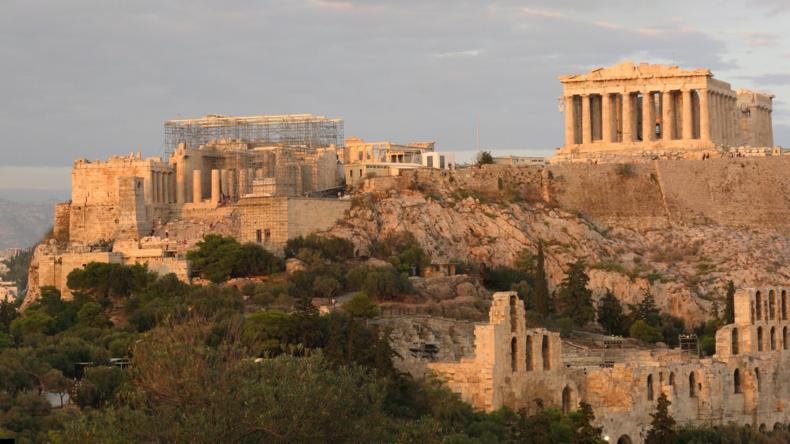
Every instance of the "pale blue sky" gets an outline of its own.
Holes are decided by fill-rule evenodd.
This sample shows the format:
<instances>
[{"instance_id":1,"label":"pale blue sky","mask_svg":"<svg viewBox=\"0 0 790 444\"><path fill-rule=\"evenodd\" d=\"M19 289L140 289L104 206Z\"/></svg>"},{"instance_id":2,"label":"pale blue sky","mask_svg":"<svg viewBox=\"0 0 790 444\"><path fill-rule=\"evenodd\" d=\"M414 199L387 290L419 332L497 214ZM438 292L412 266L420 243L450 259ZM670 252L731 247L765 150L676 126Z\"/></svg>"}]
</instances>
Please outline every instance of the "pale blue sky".
<instances>
[{"instance_id":1,"label":"pale blue sky","mask_svg":"<svg viewBox=\"0 0 790 444\"><path fill-rule=\"evenodd\" d=\"M3 0L0 4L0 164L0 188L68 187L68 168L75 157L100 158L142 150L145 155L161 154L163 121L168 118L201 116L209 113L232 114L312 113L345 118L346 136L399 141L436 140L438 149L460 153L474 149L474 117L479 115L481 144L487 148L523 148L525 154L550 154L562 141L562 118L556 107L560 91L557 76L628 60L678 64L686 68L706 67L735 87L755 88L776 94L774 119L777 144L790 146L790 35L785 31L790 15L790 0L638 1L536 0L532 1L326 0L253 1L147 0L120 2L104 0ZM61 167L47 170L15 169L19 166Z\"/></svg>"}]
</instances>

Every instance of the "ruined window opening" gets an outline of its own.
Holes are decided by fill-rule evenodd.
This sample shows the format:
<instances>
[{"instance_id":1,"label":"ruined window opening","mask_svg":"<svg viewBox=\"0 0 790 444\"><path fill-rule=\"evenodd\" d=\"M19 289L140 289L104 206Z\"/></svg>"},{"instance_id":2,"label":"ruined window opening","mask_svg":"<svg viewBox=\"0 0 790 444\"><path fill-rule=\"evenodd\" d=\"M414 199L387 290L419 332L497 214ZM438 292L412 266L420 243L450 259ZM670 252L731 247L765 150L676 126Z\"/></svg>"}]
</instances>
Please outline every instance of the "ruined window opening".
<instances>
[{"instance_id":1,"label":"ruined window opening","mask_svg":"<svg viewBox=\"0 0 790 444\"><path fill-rule=\"evenodd\" d=\"M736 356L739 352L739 346L738 329L734 327L731 333L731 354Z\"/></svg>"},{"instance_id":2,"label":"ruined window opening","mask_svg":"<svg viewBox=\"0 0 790 444\"><path fill-rule=\"evenodd\" d=\"M654 398L653 383L653 375L651 374L647 376L646 386L647 388L647 400L651 402Z\"/></svg>"},{"instance_id":3,"label":"ruined window opening","mask_svg":"<svg viewBox=\"0 0 790 444\"><path fill-rule=\"evenodd\" d=\"M670 386L674 386L675 384L675 376L674 372L671 372L669 376L669 384Z\"/></svg>"},{"instance_id":4,"label":"ruined window opening","mask_svg":"<svg viewBox=\"0 0 790 444\"><path fill-rule=\"evenodd\" d=\"M514 336L511 341L511 371L515 373L517 370L517 340Z\"/></svg>"},{"instance_id":5,"label":"ruined window opening","mask_svg":"<svg viewBox=\"0 0 790 444\"><path fill-rule=\"evenodd\" d=\"M543 370L550 370L550 359L549 340L547 335L544 335L542 339L542 350Z\"/></svg>"},{"instance_id":6,"label":"ruined window opening","mask_svg":"<svg viewBox=\"0 0 790 444\"><path fill-rule=\"evenodd\" d=\"M759 368L755 368L755 372L756 388L758 392L761 391L761 380L760 375Z\"/></svg>"},{"instance_id":7,"label":"ruined window opening","mask_svg":"<svg viewBox=\"0 0 790 444\"><path fill-rule=\"evenodd\" d=\"M783 290L781 294L781 319L783 320L787 320L787 313L786 294L786 290Z\"/></svg>"},{"instance_id":8,"label":"ruined window opening","mask_svg":"<svg viewBox=\"0 0 790 444\"><path fill-rule=\"evenodd\" d=\"M264 240L266 243L270 242L271 238L271 233L270 229L265 229L264 232Z\"/></svg>"},{"instance_id":9,"label":"ruined window opening","mask_svg":"<svg viewBox=\"0 0 790 444\"><path fill-rule=\"evenodd\" d=\"M767 317L771 320L775 319L775 294L774 290L770 290L769 295L769 304L768 315Z\"/></svg>"},{"instance_id":10,"label":"ruined window opening","mask_svg":"<svg viewBox=\"0 0 790 444\"><path fill-rule=\"evenodd\" d=\"M567 414L570 412L571 408L571 390L570 388L566 386L563 390L562 395L562 410L563 414Z\"/></svg>"},{"instance_id":11,"label":"ruined window opening","mask_svg":"<svg viewBox=\"0 0 790 444\"><path fill-rule=\"evenodd\" d=\"M782 347L785 351L786 350L788 349L787 338L787 327L785 326L782 331Z\"/></svg>"},{"instance_id":12,"label":"ruined window opening","mask_svg":"<svg viewBox=\"0 0 790 444\"><path fill-rule=\"evenodd\" d=\"M775 328L773 327L771 327L770 334L770 349L775 351L776 347Z\"/></svg>"},{"instance_id":13,"label":"ruined window opening","mask_svg":"<svg viewBox=\"0 0 790 444\"><path fill-rule=\"evenodd\" d=\"M533 371L532 348L532 337L527 334L526 341L526 354L525 352L526 370L528 371Z\"/></svg>"},{"instance_id":14,"label":"ruined window opening","mask_svg":"<svg viewBox=\"0 0 790 444\"><path fill-rule=\"evenodd\" d=\"M758 351L763 351L763 334L762 327L758 327L757 330L757 347Z\"/></svg>"},{"instance_id":15,"label":"ruined window opening","mask_svg":"<svg viewBox=\"0 0 790 444\"><path fill-rule=\"evenodd\" d=\"M694 372L689 373L689 397L693 398L697 396L697 386L696 377Z\"/></svg>"},{"instance_id":16,"label":"ruined window opening","mask_svg":"<svg viewBox=\"0 0 790 444\"><path fill-rule=\"evenodd\" d=\"M739 369L735 369L733 375L734 393L739 394L737 393L742 393L741 389L741 385L740 374Z\"/></svg>"},{"instance_id":17,"label":"ruined window opening","mask_svg":"<svg viewBox=\"0 0 790 444\"><path fill-rule=\"evenodd\" d=\"M257 243L261 243L262 241L262 231L261 229L257 229L256 232L256 241Z\"/></svg>"},{"instance_id":18,"label":"ruined window opening","mask_svg":"<svg viewBox=\"0 0 790 444\"><path fill-rule=\"evenodd\" d=\"M758 321L762 319L762 299L760 291L757 291L755 295L756 301L756 318Z\"/></svg>"},{"instance_id":19,"label":"ruined window opening","mask_svg":"<svg viewBox=\"0 0 790 444\"><path fill-rule=\"evenodd\" d=\"M754 302L751 302L750 305L750 312L751 322L754 323L755 321L755 306Z\"/></svg>"}]
</instances>

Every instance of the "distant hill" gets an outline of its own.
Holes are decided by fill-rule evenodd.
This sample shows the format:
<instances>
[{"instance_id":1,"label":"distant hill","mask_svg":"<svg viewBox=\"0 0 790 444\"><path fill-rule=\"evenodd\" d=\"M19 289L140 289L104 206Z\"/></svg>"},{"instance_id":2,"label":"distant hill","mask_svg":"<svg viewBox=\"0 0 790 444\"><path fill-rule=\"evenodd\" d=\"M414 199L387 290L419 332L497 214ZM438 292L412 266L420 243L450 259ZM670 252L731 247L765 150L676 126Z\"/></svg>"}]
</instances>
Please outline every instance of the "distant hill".
<instances>
[{"instance_id":1,"label":"distant hill","mask_svg":"<svg viewBox=\"0 0 790 444\"><path fill-rule=\"evenodd\" d=\"M32 246L39 241L42 237L52 226L55 200L28 202L17 202L0 198L0 249L16 247L23 248Z\"/></svg>"}]
</instances>

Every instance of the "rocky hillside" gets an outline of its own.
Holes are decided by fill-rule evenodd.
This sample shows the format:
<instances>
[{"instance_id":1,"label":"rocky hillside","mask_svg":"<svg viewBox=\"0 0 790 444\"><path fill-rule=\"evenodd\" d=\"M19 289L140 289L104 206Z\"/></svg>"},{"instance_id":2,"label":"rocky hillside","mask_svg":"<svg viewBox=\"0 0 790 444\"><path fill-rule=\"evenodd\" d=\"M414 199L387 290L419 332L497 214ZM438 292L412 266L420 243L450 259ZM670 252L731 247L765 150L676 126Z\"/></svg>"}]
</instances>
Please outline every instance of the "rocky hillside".
<instances>
[{"instance_id":1,"label":"rocky hillside","mask_svg":"<svg viewBox=\"0 0 790 444\"><path fill-rule=\"evenodd\" d=\"M597 296L610 288L625 302L634 303L640 300L645 289L650 289L663 309L691 321L700 321L709 317L714 301L723 307L724 286L730 278L739 287L763 285L785 285L790 283L790 239L778 218L770 219L770 223L749 222L749 218L759 219L760 214L732 214L741 226L727 225L727 214L720 214L717 222L704 211L718 212L720 207L702 195L700 211L683 210L683 205L664 195L666 189L652 171L606 166L609 170L593 170L606 184L591 186L574 174L574 180L567 180L568 170L493 167L452 172L415 173L395 179L369 181L365 192L359 194L347 218L333 227L332 234L351 239L363 253L371 241L395 232L411 232L436 261L455 259L495 265L510 265L523 248L535 252L540 240L546 245L548 274L553 287L561 281L567 264L579 257L587 260L592 286ZM778 215L787 210L786 206L766 206L763 210ZM584 214L584 194L596 200L590 204L591 214ZM726 189L736 201L742 198L738 186ZM774 188L771 199L783 199L787 193ZM686 178L697 191L705 186ZM668 218L667 208L676 214Z\"/></svg>"},{"instance_id":2,"label":"rocky hillside","mask_svg":"<svg viewBox=\"0 0 790 444\"><path fill-rule=\"evenodd\" d=\"M0 198L0 250L13 247L20 248L27 248L36 244L52 226L54 201L32 202L21 203Z\"/></svg>"}]
</instances>

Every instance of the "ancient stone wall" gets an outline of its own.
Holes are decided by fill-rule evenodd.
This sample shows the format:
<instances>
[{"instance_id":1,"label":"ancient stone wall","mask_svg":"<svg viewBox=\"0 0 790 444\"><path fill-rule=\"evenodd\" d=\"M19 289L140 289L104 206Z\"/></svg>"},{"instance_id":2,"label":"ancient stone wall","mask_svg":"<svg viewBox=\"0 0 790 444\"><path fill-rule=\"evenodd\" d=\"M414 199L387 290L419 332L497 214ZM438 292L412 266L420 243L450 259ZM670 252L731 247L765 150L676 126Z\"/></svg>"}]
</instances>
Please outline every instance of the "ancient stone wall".
<instances>
[{"instance_id":1,"label":"ancient stone wall","mask_svg":"<svg viewBox=\"0 0 790 444\"><path fill-rule=\"evenodd\" d=\"M788 350L786 292L782 287L739 291L736 295L736 322L718 330L716 355L702 359L693 351L659 349L645 350L619 350L608 358L604 350L587 350L587 357L582 359L562 352L562 342L557 334L545 330L525 328L523 305L514 292L495 293L489 322L475 326L475 357L451 363L429 363L428 367L434 370L465 400L480 409L494 410L504 405L514 409L536 409L538 399L546 405L568 410L576 408L580 399L590 403L596 414L596 421L614 442L623 437L634 443L643 442L659 395L664 392L671 403L670 412L680 425L693 424L717 425L732 422L762 429L787 424L790 419L785 403L790 395L790 354Z\"/></svg>"},{"instance_id":2,"label":"ancient stone wall","mask_svg":"<svg viewBox=\"0 0 790 444\"><path fill-rule=\"evenodd\" d=\"M251 242L258 243L274 251L279 251L289 239L300 236L304 236L317 231L323 231L332 227L336 221L344 215L351 205L351 200L289 197L248 196L242 199L239 204L240 212L240 242Z\"/></svg>"}]
</instances>

